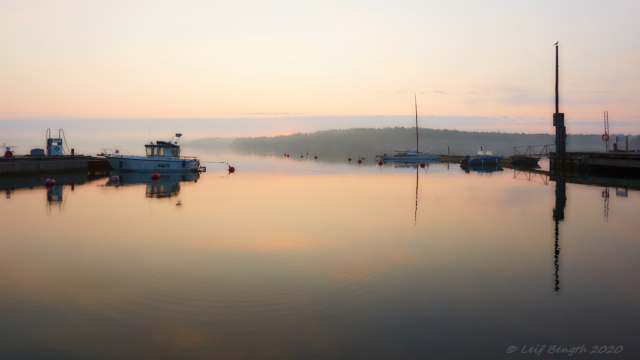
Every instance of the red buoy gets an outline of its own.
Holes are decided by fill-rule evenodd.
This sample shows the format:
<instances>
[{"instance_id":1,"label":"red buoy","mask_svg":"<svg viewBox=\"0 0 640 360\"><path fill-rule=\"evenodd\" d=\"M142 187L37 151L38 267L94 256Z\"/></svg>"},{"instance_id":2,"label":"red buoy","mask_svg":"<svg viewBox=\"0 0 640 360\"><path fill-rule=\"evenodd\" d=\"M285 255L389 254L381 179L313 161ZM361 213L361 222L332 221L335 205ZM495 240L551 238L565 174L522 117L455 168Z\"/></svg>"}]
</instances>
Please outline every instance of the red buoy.
<instances>
[{"instance_id":1,"label":"red buoy","mask_svg":"<svg viewBox=\"0 0 640 360\"><path fill-rule=\"evenodd\" d=\"M308 151L306 154L307 155L309 155Z\"/></svg>"},{"instance_id":2,"label":"red buoy","mask_svg":"<svg viewBox=\"0 0 640 360\"><path fill-rule=\"evenodd\" d=\"M153 173L151 176L151 180L154 181L158 181L160 179L160 175L157 173Z\"/></svg>"},{"instance_id":3,"label":"red buoy","mask_svg":"<svg viewBox=\"0 0 640 360\"><path fill-rule=\"evenodd\" d=\"M13 152L11 151L6 151L4 157L7 158L12 158L13 156Z\"/></svg>"},{"instance_id":4,"label":"red buoy","mask_svg":"<svg viewBox=\"0 0 640 360\"><path fill-rule=\"evenodd\" d=\"M352 159L349 157L348 160L350 163Z\"/></svg>"},{"instance_id":5,"label":"red buoy","mask_svg":"<svg viewBox=\"0 0 640 360\"><path fill-rule=\"evenodd\" d=\"M287 154L286 156L289 157L291 155Z\"/></svg>"},{"instance_id":6,"label":"red buoy","mask_svg":"<svg viewBox=\"0 0 640 360\"><path fill-rule=\"evenodd\" d=\"M284 156L286 157L287 155L285 152Z\"/></svg>"},{"instance_id":7,"label":"red buoy","mask_svg":"<svg viewBox=\"0 0 640 360\"><path fill-rule=\"evenodd\" d=\"M361 161L363 160L359 159L357 160L358 164L361 164L363 162Z\"/></svg>"},{"instance_id":8,"label":"red buoy","mask_svg":"<svg viewBox=\"0 0 640 360\"><path fill-rule=\"evenodd\" d=\"M231 166L229 166L229 173L233 173L235 172L235 168Z\"/></svg>"},{"instance_id":9,"label":"red buoy","mask_svg":"<svg viewBox=\"0 0 640 360\"><path fill-rule=\"evenodd\" d=\"M317 159L317 156L314 156L314 159Z\"/></svg>"},{"instance_id":10,"label":"red buoy","mask_svg":"<svg viewBox=\"0 0 640 360\"><path fill-rule=\"evenodd\" d=\"M110 180L111 184L115 185L119 184L120 179L119 176L115 175L113 176L112 176Z\"/></svg>"},{"instance_id":11,"label":"red buoy","mask_svg":"<svg viewBox=\"0 0 640 360\"><path fill-rule=\"evenodd\" d=\"M51 188L55 186L55 180L51 178L45 180L45 185L47 188L51 187Z\"/></svg>"},{"instance_id":12,"label":"red buoy","mask_svg":"<svg viewBox=\"0 0 640 360\"><path fill-rule=\"evenodd\" d=\"M383 161L381 160L379 160L378 163L379 166L382 166L383 165Z\"/></svg>"},{"instance_id":13,"label":"red buoy","mask_svg":"<svg viewBox=\"0 0 640 360\"><path fill-rule=\"evenodd\" d=\"M303 158L303 155L301 155L301 158Z\"/></svg>"},{"instance_id":14,"label":"red buoy","mask_svg":"<svg viewBox=\"0 0 640 360\"><path fill-rule=\"evenodd\" d=\"M425 167L425 163L423 162L422 162L419 164L421 168L424 168Z\"/></svg>"}]
</instances>

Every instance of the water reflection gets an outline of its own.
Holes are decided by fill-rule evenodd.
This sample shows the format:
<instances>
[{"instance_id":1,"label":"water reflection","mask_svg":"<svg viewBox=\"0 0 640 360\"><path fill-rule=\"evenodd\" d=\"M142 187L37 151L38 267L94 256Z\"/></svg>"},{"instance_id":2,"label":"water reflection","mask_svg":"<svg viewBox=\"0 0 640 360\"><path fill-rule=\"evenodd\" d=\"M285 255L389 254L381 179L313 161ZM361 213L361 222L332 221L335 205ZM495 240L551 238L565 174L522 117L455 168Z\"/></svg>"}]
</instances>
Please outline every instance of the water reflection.
<instances>
[{"instance_id":1,"label":"water reflection","mask_svg":"<svg viewBox=\"0 0 640 360\"><path fill-rule=\"evenodd\" d=\"M418 200L418 192L419 174L419 169L420 168L416 167L416 191L415 208L414 221L414 225L417 225L417 218Z\"/></svg>"},{"instance_id":2,"label":"water reflection","mask_svg":"<svg viewBox=\"0 0 640 360\"><path fill-rule=\"evenodd\" d=\"M555 239L554 250L555 282L554 291L558 294L560 289L559 270L559 261L560 251L559 240L560 236L559 231L559 223L563 221L565 216L564 212L567 200L566 195L566 179L561 176L556 176L555 179L556 183L555 198L555 206L553 212L553 219L555 223Z\"/></svg>"},{"instance_id":3,"label":"water reflection","mask_svg":"<svg viewBox=\"0 0 640 360\"><path fill-rule=\"evenodd\" d=\"M500 172L505 170L499 165L497 164L475 164L477 165L472 164L471 166L464 164L460 164L460 168L466 172L464 173L470 173L471 171L476 172L482 174L491 174L495 172Z\"/></svg>"},{"instance_id":4,"label":"water reflection","mask_svg":"<svg viewBox=\"0 0 640 360\"><path fill-rule=\"evenodd\" d=\"M196 172L174 173L157 173L160 175L159 179L152 179L150 173L142 173L115 173L114 176L118 176L117 181L112 181L113 177L107 181L106 186L114 186L112 187L139 185L146 185L145 197L149 198L170 198L178 195L180 191L180 182L197 182L200 177L200 173Z\"/></svg>"},{"instance_id":5,"label":"water reflection","mask_svg":"<svg viewBox=\"0 0 640 360\"><path fill-rule=\"evenodd\" d=\"M467 176L457 166L431 165L419 189L420 166L413 164L402 170L389 166L341 173L345 165L316 167L335 173L239 172L222 182L219 174L166 174L154 183L148 174L124 173L117 186L105 178L50 197L62 197L68 208L47 218L39 212L48 189L15 191L0 207L0 308L4 309L0 329L0 358L46 358L57 351L61 358L425 358L513 358L504 352L511 343L521 346L531 342L573 344L605 342L624 345L631 359L637 328L638 249L637 192L611 199L612 217L607 224L602 223L602 188L571 184L571 178L552 177L556 187L545 186L546 175L540 172ZM563 246L562 297L560 291L560 251ZM416 223L420 196L423 200L420 224ZM414 225L410 224L410 203L414 203ZM24 218L47 226L28 226ZM174 201L149 200L161 196Z\"/></svg>"},{"instance_id":6,"label":"water reflection","mask_svg":"<svg viewBox=\"0 0 640 360\"><path fill-rule=\"evenodd\" d=\"M47 189L47 201L49 208L53 205L57 204L60 206L63 202L63 187L64 186L61 185L57 186L48 186Z\"/></svg>"}]
</instances>

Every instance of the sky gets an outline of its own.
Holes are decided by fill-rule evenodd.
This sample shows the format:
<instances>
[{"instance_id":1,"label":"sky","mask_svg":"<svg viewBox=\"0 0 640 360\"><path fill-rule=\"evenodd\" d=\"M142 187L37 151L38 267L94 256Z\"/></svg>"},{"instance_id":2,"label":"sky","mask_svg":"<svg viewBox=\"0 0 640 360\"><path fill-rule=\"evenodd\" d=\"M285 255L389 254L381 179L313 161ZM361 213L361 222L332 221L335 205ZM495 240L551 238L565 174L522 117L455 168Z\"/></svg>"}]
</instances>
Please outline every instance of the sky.
<instances>
[{"instance_id":1,"label":"sky","mask_svg":"<svg viewBox=\"0 0 640 360\"><path fill-rule=\"evenodd\" d=\"M146 127L156 119L174 119L179 132L181 123L206 120L206 128L192 137L284 134L296 132L355 127L412 126L415 93L422 127L486 131L553 132L555 43L560 40L560 110L566 114L568 133L603 133L602 111L609 111L612 133L640 134L640 21L640 1L547 1L525 2L503 1L179 1L56 1L2 0L0 10L0 141L10 141L25 124L40 135L42 121L54 124L68 120L131 120ZM256 121L268 125L250 128Z\"/></svg>"}]
</instances>

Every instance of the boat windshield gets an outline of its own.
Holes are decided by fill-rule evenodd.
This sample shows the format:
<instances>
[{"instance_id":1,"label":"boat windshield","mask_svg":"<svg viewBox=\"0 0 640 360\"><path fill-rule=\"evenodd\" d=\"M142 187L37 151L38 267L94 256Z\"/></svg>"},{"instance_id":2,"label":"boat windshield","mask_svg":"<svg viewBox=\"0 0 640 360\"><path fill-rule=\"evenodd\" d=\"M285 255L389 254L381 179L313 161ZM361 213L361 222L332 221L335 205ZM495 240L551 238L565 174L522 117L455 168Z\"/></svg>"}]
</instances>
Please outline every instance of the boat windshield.
<instances>
[{"instance_id":1,"label":"boat windshield","mask_svg":"<svg viewBox=\"0 0 640 360\"><path fill-rule=\"evenodd\" d=\"M148 147L146 148L147 154L147 156L152 157L150 156L155 156L157 153L157 148L155 147Z\"/></svg>"}]
</instances>

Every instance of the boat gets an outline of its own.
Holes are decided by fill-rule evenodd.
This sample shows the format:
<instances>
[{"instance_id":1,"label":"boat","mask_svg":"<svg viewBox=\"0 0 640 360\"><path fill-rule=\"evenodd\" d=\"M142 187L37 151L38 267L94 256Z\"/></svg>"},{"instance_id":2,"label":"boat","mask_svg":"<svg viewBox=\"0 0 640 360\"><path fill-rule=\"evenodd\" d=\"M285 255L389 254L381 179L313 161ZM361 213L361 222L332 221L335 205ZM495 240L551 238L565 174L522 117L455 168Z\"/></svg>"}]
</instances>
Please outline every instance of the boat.
<instances>
[{"instance_id":1,"label":"boat","mask_svg":"<svg viewBox=\"0 0 640 360\"><path fill-rule=\"evenodd\" d=\"M393 150L396 154L389 155L385 154L381 155L377 155L376 157L384 161L407 162L419 162L429 160L440 160L442 157L442 155L433 155L428 152L430 151L423 152L419 152L418 149L419 142L418 129L417 98L414 95L415 107L416 129L416 149L410 150Z\"/></svg>"},{"instance_id":2,"label":"boat","mask_svg":"<svg viewBox=\"0 0 640 360\"><path fill-rule=\"evenodd\" d=\"M381 160L386 161L409 162L418 162L426 160L440 160L442 157L442 155L432 155L428 152L420 152L416 149L412 150L394 150L395 155L389 155L385 154L380 156L378 156Z\"/></svg>"},{"instance_id":3,"label":"boat","mask_svg":"<svg viewBox=\"0 0 640 360\"><path fill-rule=\"evenodd\" d=\"M486 153L481 150L480 152L479 150L477 156L472 158L468 155L460 161L461 164L468 167L488 165L492 165L493 164L497 165L503 157L501 156L497 156L493 155L491 151L487 151Z\"/></svg>"},{"instance_id":4,"label":"boat","mask_svg":"<svg viewBox=\"0 0 640 360\"><path fill-rule=\"evenodd\" d=\"M200 161L195 157L186 157L180 155L180 148L178 142L182 134L178 133L168 141L161 141L151 142L145 145L146 152L146 156L123 155L121 151L129 151L117 149L102 149L100 156L105 157L114 170L118 171L177 172L203 172L207 169L200 166Z\"/></svg>"}]
</instances>

